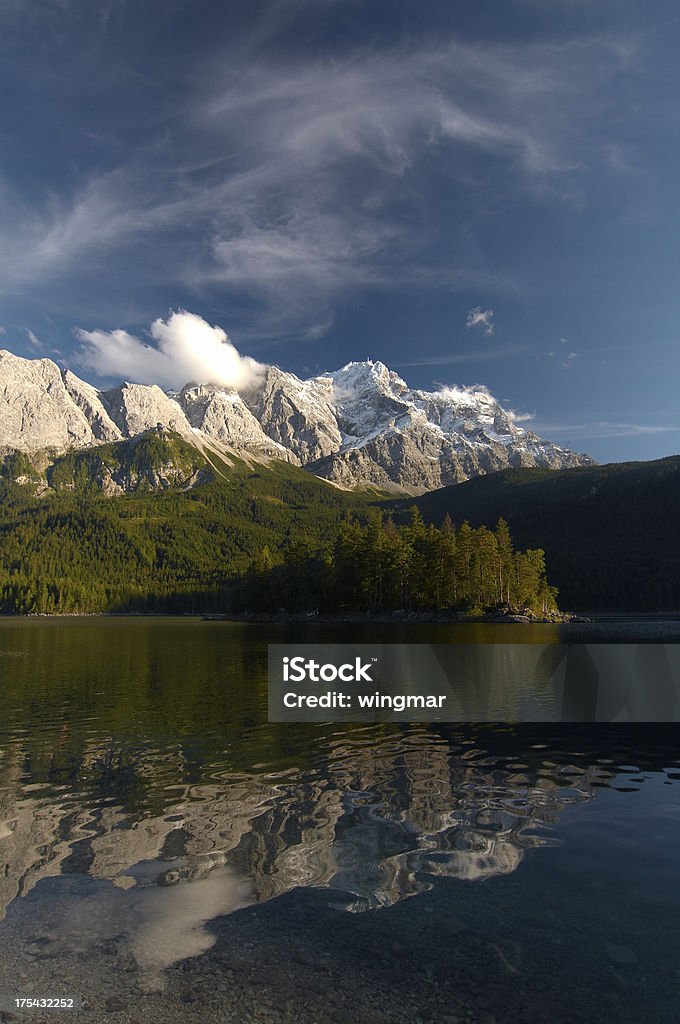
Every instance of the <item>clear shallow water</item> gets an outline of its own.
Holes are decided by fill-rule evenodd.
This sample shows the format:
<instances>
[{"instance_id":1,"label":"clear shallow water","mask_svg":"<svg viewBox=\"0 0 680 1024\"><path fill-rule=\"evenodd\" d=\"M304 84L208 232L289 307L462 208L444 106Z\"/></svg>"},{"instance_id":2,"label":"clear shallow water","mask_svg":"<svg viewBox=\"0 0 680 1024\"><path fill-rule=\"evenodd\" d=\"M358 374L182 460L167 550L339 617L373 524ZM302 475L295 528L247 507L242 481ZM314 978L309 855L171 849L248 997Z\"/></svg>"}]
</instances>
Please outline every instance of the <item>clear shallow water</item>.
<instances>
[{"instance_id":1,"label":"clear shallow water","mask_svg":"<svg viewBox=\"0 0 680 1024\"><path fill-rule=\"evenodd\" d=\"M269 641L343 639L412 642L546 642L579 639L680 641L680 623L583 624L571 627L474 625L260 626L178 619L0 620L0 994L81 994L88 1003L83 1018L140 1021L227 1020L500 1022L676 1021L680 984L680 735L675 727L514 727L275 725L266 722L266 646Z\"/></svg>"}]
</instances>

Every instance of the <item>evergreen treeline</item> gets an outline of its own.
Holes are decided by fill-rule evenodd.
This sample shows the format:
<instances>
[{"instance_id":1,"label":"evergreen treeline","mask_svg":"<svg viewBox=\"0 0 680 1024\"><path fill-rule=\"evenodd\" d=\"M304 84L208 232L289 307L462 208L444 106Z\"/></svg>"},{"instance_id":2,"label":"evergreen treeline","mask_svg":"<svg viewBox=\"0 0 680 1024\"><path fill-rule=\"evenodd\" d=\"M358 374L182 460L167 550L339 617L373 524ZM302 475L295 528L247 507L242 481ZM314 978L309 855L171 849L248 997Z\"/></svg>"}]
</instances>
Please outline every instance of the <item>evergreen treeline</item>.
<instances>
[{"instance_id":1,"label":"evergreen treeline","mask_svg":"<svg viewBox=\"0 0 680 1024\"><path fill-rule=\"evenodd\" d=\"M494 531L482 526L474 530L466 521L456 529L447 514L440 528L425 524L418 509L413 507L409 524L399 527L379 509L373 509L362 519L350 516L341 525L331 548L325 551L315 551L305 540L284 547L279 560L267 547L254 558L243 582L241 600L245 608L260 611L319 609L325 611L361 609L366 611L456 609L477 613L492 608L528 609L545 614L556 610L557 590L548 584L543 550L537 549L521 553L514 550L507 523L500 518Z\"/></svg>"},{"instance_id":2,"label":"evergreen treeline","mask_svg":"<svg viewBox=\"0 0 680 1024\"><path fill-rule=\"evenodd\" d=\"M220 612L233 608L238 597L239 581L257 552L267 546L275 552L304 538L317 549L332 543L345 513L366 506L372 497L343 492L297 468L279 462L267 468L235 462L203 484L187 490L175 488L107 497L87 486L34 497L10 473L0 474L0 614L131 612ZM18 467L25 476L26 467L21 459Z\"/></svg>"},{"instance_id":3,"label":"evergreen treeline","mask_svg":"<svg viewBox=\"0 0 680 1024\"><path fill-rule=\"evenodd\" d=\"M388 502L390 510L398 521L408 521L411 504L416 504L427 522L440 523L447 512L458 522L466 519L474 526L495 521L501 515L507 520L517 547L543 547L552 580L557 584L563 606L575 611L680 612L680 456L660 460L582 467L567 470L515 469L483 476L412 499Z\"/></svg>"},{"instance_id":4,"label":"evergreen treeline","mask_svg":"<svg viewBox=\"0 0 680 1024\"><path fill-rule=\"evenodd\" d=\"M447 518L441 527L426 526L418 512L401 528L374 506L375 495L344 492L296 468L281 463L259 469L241 463L195 487L107 497L78 486L36 498L15 482L15 472L29 473L21 459L0 482L0 614L26 614L122 612L216 613L248 610L259 611L421 609L445 608L478 609L503 605L546 611L555 607L555 591L547 583L542 551L514 552L507 525L501 521L494 531L462 524L456 530Z\"/></svg>"},{"instance_id":5,"label":"evergreen treeline","mask_svg":"<svg viewBox=\"0 0 680 1024\"><path fill-rule=\"evenodd\" d=\"M42 460L13 452L0 463L0 613L74 613L114 611L219 612L237 610L485 608L502 605L550 607L541 555L514 553L516 589L507 591L507 544L498 531L483 527L504 518L519 549L542 549L563 604L572 610L653 611L680 610L680 456L655 462L585 467L563 471L516 469L493 474L414 498L387 501L374 492L345 492L296 467L274 462L261 466L235 460L228 465L211 455L210 461L176 435L154 431L141 438ZM132 493L112 497L106 489L113 478ZM422 512L424 523L411 519L413 505Z\"/></svg>"}]
</instances>

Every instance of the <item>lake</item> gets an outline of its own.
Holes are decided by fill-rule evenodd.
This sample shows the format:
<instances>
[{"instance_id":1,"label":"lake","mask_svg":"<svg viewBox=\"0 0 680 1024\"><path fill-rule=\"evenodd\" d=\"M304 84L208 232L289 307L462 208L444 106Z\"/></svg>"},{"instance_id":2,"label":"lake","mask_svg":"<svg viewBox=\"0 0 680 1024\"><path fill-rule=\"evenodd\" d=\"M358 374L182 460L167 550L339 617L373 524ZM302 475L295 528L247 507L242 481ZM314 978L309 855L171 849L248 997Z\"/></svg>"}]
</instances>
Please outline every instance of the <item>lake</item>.
<instances>
[{"instance_id":1,"label":"lake","mask_svg":"<svg viewBox=\"0 0 680 1024\"><path fill-rule=\"evenodd\" d=\"M3 1010L24 1017L7 999L69 996L81 1001L81 1013L30 1011L25 1019L149 1022L216 1021L322 1024L606 1024L677 1024L680 997L680 733L677 726L274 724L267 723L267 644L292 642L421 643L680 642L680 623L656 620L550 625L435 624L267 625L159 618L88 618L80 619L0 619L0 994Z\"/></svg>"}]
</instances>

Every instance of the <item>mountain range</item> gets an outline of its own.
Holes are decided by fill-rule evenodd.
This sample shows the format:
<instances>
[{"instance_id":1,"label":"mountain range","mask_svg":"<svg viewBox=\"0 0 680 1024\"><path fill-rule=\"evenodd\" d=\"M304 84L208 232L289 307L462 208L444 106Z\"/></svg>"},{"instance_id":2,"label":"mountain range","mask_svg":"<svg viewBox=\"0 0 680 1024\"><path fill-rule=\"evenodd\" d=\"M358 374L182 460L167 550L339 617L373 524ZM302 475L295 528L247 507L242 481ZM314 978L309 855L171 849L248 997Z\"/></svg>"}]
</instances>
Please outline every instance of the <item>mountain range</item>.
<instances>
[{"instance_id":1,"label":"mountain range","mask_svg":"<svg viewBox=\"0 0 680 1024\"><path fill-rule=\"evenodd\" d=\"M680 568L674 527L680 513L680 456L649 463L597 466L526 431L482 388L416 392L380 363L357 363L307 381L268 367L258 389L241 393L203 383L170 393L156 386L129 384L101 391L48 359L28 360L0 352L0 611L224 611L255 564L273 567L305 550L312 570L321 572L347 517L365 525L378 508L399 526L411 521L414 504L426 522L439 527L448 515L456 525L493 528L500 516L508 522L516 548L545 551L550 585L559 588L561 607L583 610L658 611L680 608ZM437 487L445 479L461 480L467 474L470 480Z\"/></svg>"},{"instance_id":2,"label":"mountain range","mask_svg":"<svg viewBox=\"0 0 680 1024\"><path fill-rule=\"evenodd\" d=\"M159 427L174 432L202 452L287 461L346 489L366 486L414 495L511 467L562 469L593 464L589 457L561 447L517 425L515 417L482 386L445 388L432 392L410 388L400 376L379 361L351 362L339 370L303 380L274 366L266 367L256 386L242 392L206 383L189 383L180 391L165 391L156 385L125 383L107 390L98 389L47 358L29 360L0 350L0 453L25 452L32 456L47 451L56 454L127 441Z\"/></svg>"}]
</instances>

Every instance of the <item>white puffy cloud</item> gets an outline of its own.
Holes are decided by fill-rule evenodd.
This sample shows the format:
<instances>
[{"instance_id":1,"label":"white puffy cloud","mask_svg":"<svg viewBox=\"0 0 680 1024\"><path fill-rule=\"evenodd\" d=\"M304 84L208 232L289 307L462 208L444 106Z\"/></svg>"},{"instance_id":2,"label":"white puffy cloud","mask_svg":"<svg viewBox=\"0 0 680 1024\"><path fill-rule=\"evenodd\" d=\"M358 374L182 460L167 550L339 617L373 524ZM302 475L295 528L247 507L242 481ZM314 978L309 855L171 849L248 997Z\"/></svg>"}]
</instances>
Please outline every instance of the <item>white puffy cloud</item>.
<instances>
[{"instance_id":1,"label":"white puffy cloud","mask_svg":"<svg viewBox=\"0 0 680 1024\"><path fill-rule=\"evenodd\" d=\"M448 401L450 401L462 406L477 406L480 401L490 404L495 401L488 388L483 385L466 386L442 385L437 390L436 394Z\"/></svg>"},{"instance_id":2,"label":"white puffy cloud","mask_svg":"<svg viewBox=\"0 0 680 1024\"><path fill-rule=\"evenodd\" d=\"M493 335L495 328L492 320L494 313L492 309L482 310L480 306L476 306L467 313L466 328L475 328L480 327L485 336Z\"/></svg>"},{"instance_id":3,"label":"white puffy cloud","mask_svg":"<svg viewBox=\"0 0 680 1024\"><path fill-rule=\"evenodd\" d=\"M527 412L521 413L508 409L506 412L508 419L513 423L520 423L529 421L533 421L536 417L536 412L531 413Z\"/></svg>"},{"instance_id":4,"label":"white puffy cloud","mask_svg":"<svg viewBox=\"0 0 680 1024\"><path fill-rule=\"evenodd\" d=\"M82 344L80 360L103 377L125 378L137 383L154 383L164 387L179 388L190 382L209 383L241 389L251 386L256 383L264 368L256 361L239 353L221 327L211 325L199 316L184 310L171 313L167 320L158 319L151 325L149 333L156 346L145 343L135 336L121 329L110 331L77 329L76 335Z\"/></svg>"}]
</instances>

